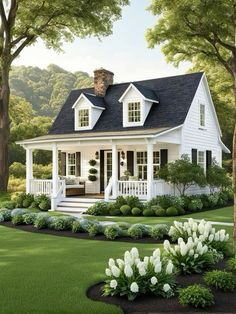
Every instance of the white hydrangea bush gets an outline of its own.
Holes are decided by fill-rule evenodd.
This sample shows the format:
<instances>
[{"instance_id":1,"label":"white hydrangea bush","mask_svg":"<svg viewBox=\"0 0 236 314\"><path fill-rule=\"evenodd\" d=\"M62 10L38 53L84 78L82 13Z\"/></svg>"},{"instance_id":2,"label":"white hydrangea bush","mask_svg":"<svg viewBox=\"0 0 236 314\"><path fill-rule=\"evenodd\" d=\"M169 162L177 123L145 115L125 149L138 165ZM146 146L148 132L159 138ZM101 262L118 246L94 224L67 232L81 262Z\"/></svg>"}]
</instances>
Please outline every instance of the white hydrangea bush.
<instances>
[{"instance_id":1,"label":"white hydrangea bush","mask_svg":"<svg viewBox=\"0 0 236 314\"><path fill-rule=\"evenodd\" d=\"M217 231L216 230L209 221L202 220L199 222L191 218L184 222L179 222L175 221L173 226L171 226L169 231L169 235L173 241L177 241L181 237L184 241L188 241L188 238L191 237L194 239L198 238L203 244L207 244L209 248L217 250L218 252L222 252L225 255L227 255L230 249L228 239L229 241L229 236L224 229Z\"/></svg>"},{"instance_id":2,"label":"white hydrangea bush","mask_svg":"<svg viewBox=\"0 0 236 314\"><path fill-rule=\"evenodd\" d=\"M106 283L103 289L103 294L106 296L115 296L113 295L127 296L129 300L134 300L139 295L149 293L167 298L168 298L174 295L176 286L175 281L174 266L171 260L164 258L161 254L160 249L156 249L151 256L140 257L137 248L132 248L131 251L126 251L123 259L109 259L108 266L105 271L106 277Z\"/></svg>"},{"instance_id":3,"label":"white hydrangea bush","mask_svg":"<svg viewBox=\"0 0 236 314\"><path fill-rule=\"evenodd\" d=\"M209 249L208 244L203 244L201 240L198 238L189 237L185 242L183 238L178 238L178 244L173 246L172 247L168 240L165 240L163 245L166 256L171 259L174 265L179 272L183 274L201 273L207 269L211 268L214 264L223 258L223 255L219 253L214 249Z\"/></svg>"}]
</instances>

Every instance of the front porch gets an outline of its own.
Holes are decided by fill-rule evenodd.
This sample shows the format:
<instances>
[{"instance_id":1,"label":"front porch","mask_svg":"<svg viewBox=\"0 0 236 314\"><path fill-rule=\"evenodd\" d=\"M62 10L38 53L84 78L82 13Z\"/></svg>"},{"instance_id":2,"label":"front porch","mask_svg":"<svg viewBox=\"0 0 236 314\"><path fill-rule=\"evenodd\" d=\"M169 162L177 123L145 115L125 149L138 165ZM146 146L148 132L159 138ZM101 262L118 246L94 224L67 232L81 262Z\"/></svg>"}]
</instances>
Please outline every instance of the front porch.
<instances>
[{"instance_id":1,"label":"front porch","mask_svg":"<svg viewBox=\"0 0 236 314\"><path fill-rule=\"evenodd\" d=\"M174 194L174 189L164 181L157 179L157 173L159 168L164 166L168 162L178 159L181 155L181 145L174 139L167 142L157 138L149 139L146 136L142 138L126 139L100 139L92 138L81 141L75 138L68 140L57 140L59 139L23 143L26 150L26 192L34 194L46 194L52 199L52 209L56 209L58 204L66 198L68 187L72 188L77 185L84 188L83 192L78 195L73 195L73 197L89 198L102 199L109 201L116 199L120 195L126 196L131 195L135 196L144 201L148 200L157 195L170 194ZM48 180L34 178L33 171L33 151L36 149L52 150L52 178Z\"/></svg>"}]
</instances>

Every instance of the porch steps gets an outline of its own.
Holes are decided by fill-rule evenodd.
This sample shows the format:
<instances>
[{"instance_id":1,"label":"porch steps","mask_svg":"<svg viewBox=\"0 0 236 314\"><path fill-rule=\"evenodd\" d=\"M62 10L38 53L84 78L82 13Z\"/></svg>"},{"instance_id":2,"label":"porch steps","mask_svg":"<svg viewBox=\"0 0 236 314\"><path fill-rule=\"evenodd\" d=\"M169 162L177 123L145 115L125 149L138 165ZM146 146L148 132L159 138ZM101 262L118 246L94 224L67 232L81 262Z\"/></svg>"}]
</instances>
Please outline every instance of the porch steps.
<instances>
[{"instance_id":1,"label":"porch steps","mask_svg":"<svg viewBox=\"0 0 236 314\"><path fill-rule=\"evenodd\" d=\"M103 199L87 198L66 198L60 202L57 206L57 207L56 211L64 213L71 213L78 214L85 213L88 209L90 207L97 202L102 200Z\"/></svg>"}]
</instances>

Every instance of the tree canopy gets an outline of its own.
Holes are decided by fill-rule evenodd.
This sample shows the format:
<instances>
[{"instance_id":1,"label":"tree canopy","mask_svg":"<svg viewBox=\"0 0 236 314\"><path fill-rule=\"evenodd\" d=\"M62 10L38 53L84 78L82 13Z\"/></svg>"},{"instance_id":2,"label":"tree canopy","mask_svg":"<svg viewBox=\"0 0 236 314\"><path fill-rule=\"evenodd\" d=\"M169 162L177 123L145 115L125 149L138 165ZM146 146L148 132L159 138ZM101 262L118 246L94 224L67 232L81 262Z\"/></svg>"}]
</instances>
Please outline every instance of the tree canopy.
<instances>
[{"instance_id":1,"label":"tree canopy","mask_svg":"<svg viewBox=\"0 0 236 314\"><path fill-rule=\"evenodd\" d=\"M79 88L89 87L93 85L93 78L89 76L86 72L78 71L72 73L54 64L50 64L46 69L41 69L37 67L27 66L13 66L10 75L10 86L12 95L18 96L25 99L27 102L31 103L36 114L49 116L51 117L55 117L68 95L71 90Z\"/></svg>"}]
</instances>

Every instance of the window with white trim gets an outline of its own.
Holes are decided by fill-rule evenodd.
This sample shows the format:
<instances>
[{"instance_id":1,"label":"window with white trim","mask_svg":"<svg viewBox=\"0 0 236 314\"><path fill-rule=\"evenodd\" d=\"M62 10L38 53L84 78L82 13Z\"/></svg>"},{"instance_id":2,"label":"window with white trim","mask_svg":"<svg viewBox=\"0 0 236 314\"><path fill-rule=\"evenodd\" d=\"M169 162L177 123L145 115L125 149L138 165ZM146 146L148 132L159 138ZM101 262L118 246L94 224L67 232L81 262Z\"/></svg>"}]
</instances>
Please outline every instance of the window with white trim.
<instances>
[{"instance_id":1,"label":"window with white trim","mask_svg":"<svg viewBox=\"0 0 236 314\"><path fill-rule=\"evenodd\" d=\"M139 102L132 102L128 103L128 122L131 123L140 122L141 120L141 103Z\"/></svg>"},{"instance_id":2,"label":"window with white trim","mask_svg":"<svg viewBox=\"0 0 236 314\"><path fill-rule=\"evenodd\" d=\"M145 151L141 152L137 152L137 175L139 179L143 180L147 180L147 152Z\"/></svg>"},{"instance_id":3,"label":"window with white trim","mask_svg":"<svg viewBox=\"0 0 236 314\"><path fill-rule=\"evenodd\" d=\"M78 127L88 127L89 125L89 109L80 109L78 112Z\"/></svg>"},{"instance_id":4,"label":"window with white trim","mask_svg":"<svg viewBox=\"0 0 236 314\"><path fill-rule=\"evenodd\" d=\"M205 169L205 152L203 151L198 151L198 165L204 169Z\"/></svg>"},{"instance_id":5,"label":"window with white trim","mask_svg":"<svg viewBox=\"0 0 236 314\"><path fill-rule=\"evenodd\" d=\"M76 163L76 154L74 153L68 153L67 156L67 172L68 176L73 176L75 175Z\"/></svg>"},{"instance_id":6,"label":"window with white trim","mask_svg":"<svg viewBox=\"0 0 236 314\"><path fill-rule=\"evenodd\" d=\"M200 104L199 113L199 121L200 127L205 127L205 106L204 104Z\"/></svg>"},{"instance_id":7,"label":"window with white trim","mask_svg":"<svg viewBox=\"0 0 236 314\"><path fill-rule=\"evenodd\" d=\"M140 180L147 180L147 152L145 151L139 152L137 152L137 175ZM153 176L155 180L157 177L158 171L160 168L160 152L158 151L154 151L153 154Z\"/></svg>"},{"instance_id":8,"label":"window with white trim","mask_svg":"<svg viewBox=\"0 0 236 314\"><path fill-rule=\"evenodd\" d=\"M153 178L156 179L158 178L158 172L160 168L160 152L158 151L154 151L153 154Z\"/></svg>"}]
</instances>

